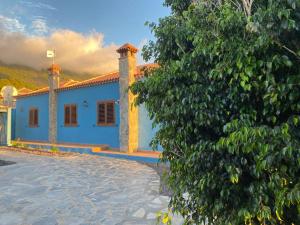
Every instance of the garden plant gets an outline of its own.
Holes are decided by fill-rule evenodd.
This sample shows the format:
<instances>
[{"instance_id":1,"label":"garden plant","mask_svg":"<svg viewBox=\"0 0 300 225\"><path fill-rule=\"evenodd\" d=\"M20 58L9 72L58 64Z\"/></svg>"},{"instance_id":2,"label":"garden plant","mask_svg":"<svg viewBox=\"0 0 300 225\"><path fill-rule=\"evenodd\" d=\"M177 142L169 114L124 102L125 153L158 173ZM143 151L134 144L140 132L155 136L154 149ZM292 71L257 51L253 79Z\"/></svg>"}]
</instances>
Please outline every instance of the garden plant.
<instances>
[{"instance_id":1,"label":"garden plant","mask_svg":"<svg viewBox=\"0 0 300 225\"><path fill-rule=\"evenodd\" d=\"M171 15L160 19L158 23L148 23L157 39L143 48L143 55L145 60L153 59L161 66L154 70L145 71L147 77L133 85L130 90L137 95L136 104L144 104L153 122L159 129L152 143L154 149L159 143L163 148L162 160L170 163L170 176L168 181L173 193L170 208L184 216L186 224L239 224L300 224L300 0L165 0L165 4L171 8Z\"/></svg>"}]
</instances>

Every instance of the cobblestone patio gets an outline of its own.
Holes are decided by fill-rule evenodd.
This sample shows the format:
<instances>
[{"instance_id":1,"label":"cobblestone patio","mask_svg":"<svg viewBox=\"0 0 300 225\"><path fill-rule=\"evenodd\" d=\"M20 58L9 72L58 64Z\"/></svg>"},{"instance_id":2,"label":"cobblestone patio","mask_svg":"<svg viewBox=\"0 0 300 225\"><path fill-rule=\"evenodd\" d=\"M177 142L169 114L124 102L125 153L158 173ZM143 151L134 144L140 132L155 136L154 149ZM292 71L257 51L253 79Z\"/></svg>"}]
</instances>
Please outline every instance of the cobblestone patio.
<instances>
[{"instance_id":1,"label":"cobblestone patio","mask_svg":"<svg viewBox=\"0 0 300 225\"><path fill-rule=\"evenodd\" d=\"M0 167L0 217L1 225L77 225L133 225L156 224L156 213L161 210L165 211L169 201L168 197L159 195L159 177L156 172L149 167L136 162L95 156L81 155L59 158L31 155L0 150L0 159L17 163L13 165ZM180 219L174 217L174 224L181 224Z\"/></svg>"}]
</instances>

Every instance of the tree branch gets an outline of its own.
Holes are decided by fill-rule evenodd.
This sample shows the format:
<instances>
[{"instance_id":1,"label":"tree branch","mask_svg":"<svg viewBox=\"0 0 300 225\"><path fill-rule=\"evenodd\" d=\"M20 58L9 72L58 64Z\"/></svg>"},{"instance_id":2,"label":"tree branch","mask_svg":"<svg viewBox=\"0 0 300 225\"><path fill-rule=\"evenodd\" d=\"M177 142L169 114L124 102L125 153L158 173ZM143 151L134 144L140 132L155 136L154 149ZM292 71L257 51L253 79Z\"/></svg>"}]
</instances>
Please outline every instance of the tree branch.
<instances>
[{"instance_id":1,"label":"tree branch","mask_svg":"<svg viewBox=\"0 0 300 225\"><path fill-rule=\"evenodd\" d=\"M254 0L242 0L244 10L247 17L251 16L252 12L252 7Z\"/></svg>"},{"instance_id":2,"label":"tree branch","mask_svg":"<svg viewBox=\"0 0 300 225\"><path fill-rule=\"evenodd\" d=\"M285 45L280 43L279 41L275 40L274 40L276 44L280 47L281 47L286 50L290 53L294 55L298 60L300 60L300 56L294 51L289 48Z\"/></svg>"}]
</instances>

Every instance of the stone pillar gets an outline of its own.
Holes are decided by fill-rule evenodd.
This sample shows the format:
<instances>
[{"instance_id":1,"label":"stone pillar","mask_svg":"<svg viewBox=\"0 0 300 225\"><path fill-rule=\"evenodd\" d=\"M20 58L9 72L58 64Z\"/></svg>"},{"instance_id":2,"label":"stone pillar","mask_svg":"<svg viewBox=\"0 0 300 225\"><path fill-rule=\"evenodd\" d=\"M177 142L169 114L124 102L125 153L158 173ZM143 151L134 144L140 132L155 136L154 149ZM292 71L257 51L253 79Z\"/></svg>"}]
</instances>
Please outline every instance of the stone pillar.
<instances>
[{"instance_id":1,"label":"stone pillar","mask_svg":"<svg viewBox=\"0 0 300 225\"><path fill-rule=\"evenodd\" d=\"M59 81L60 69L59 65L53 64L48 70L49 90L49 137L49 141L51 144L55 144L57 140L57 95L55 91L55 89L59 88Z\"/></svg>"},{"instance_id":2,"label":"stone pillar","mask_svg":"<svg viewBox=\"0 0 300 225\"><path fill-rule=\"evenodd\" d=\"M128 92L128 87L135 82L136 66L136 54L138 50L133 45L129 44L125 44L116 51L120 54L119 63L119 71L120 77L119 81L120 103L120 125L119 129L120 145L120 151L124 152L131 153L137 150L138 146L138 111L137 107L133 106L134 98L135 97L129 90Z\"/></svg>"}]
</instances>

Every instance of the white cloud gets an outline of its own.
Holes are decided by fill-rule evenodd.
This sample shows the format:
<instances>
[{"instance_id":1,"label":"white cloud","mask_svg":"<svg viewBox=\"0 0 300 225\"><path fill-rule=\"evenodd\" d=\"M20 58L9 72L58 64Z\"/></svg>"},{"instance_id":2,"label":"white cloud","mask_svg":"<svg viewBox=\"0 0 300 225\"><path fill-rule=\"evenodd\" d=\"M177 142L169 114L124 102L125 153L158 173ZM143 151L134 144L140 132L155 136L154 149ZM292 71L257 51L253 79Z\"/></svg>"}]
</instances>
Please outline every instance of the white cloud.
<instances>
[{"instance_id":1,"label":"white cloud","mask_svg":"<svg viewBox=\"0 0 300 225\"><path fill-rule=\"evenodd\" d=\"M28 7L35 8L50 10L57 10L54 6L47 4L38 2L24 1L20 1L20 5L21 4Z\"/></svg>"},{"instance_id":2,"label":"white cloud","mask_svg":"<svg viewBox=\"0 0 300 225\"><path fill-rule=\"evenodd\" d=\"M25 25L21 23L18 19L14 18L4 17L6 16L0 15L0 30L4 30L10 32L24 32L26 27Z\"/></svg>"},{"instance_id":3,"label":"white cloud","mask_svg":"<svg viewBox=\"0 0 300 225\"><path fill-rule=\"evenodd\" d=\"M46 22L45 18L41 17L37 17L32 20L32 22L31 27L33 31L33 34L40 36L42 36L48 33L49 31L49 29Z\"/></svg>"},{"instance_id":4,"label":"white cloud","mask_svg":"<svg viewBox=\"0 0 300 225\"><path fill-rule=\"evenodd\" d=\"M17 64L29 66L38 69L45 69L51 64L51 60L46 58L46 53L47 49L56 49L56 62L65 70L71 70L77 72L84 72L96 74L99 74L112 71L118 69L118 55L116 52L117 46L114 44L104 45L104 35L100 33L94 32L86 35L69 30L56 30L49 36L30 36L20 32L11 32L5 29L2 29L0 24L0 52L5 52L5 54L0 54L0 61L10 64Z\"/></svg>"},{"instance_id":5,"label":"white cloud","mask_svg":"<svg viewBox=\"0 0 300 225\"><path fill-rule=\"evenodd\" d=\"M0 14L0 52L5 53L0 55L0 61L9 64L16 64L28 66L37 69L46 69L53 62L46 58L46 51L52 49L56 50L56 56L55 61L61 66L63 70L70 70L76 72L82 72L91 73L96 75L117 70L118 68L118 53L116 53L117 45L113 44L104 44L104 34L94 31L88 34L84 34L65 29L54 29L48 26L45 18L41 16L34 17L30 27L25 27L18 19L6 17ZM147 43L147 39L143 39L138 46L139 52L137 58L138 64L145 63L141 56L141 48Z\"/></svg>"}]
</instances>

